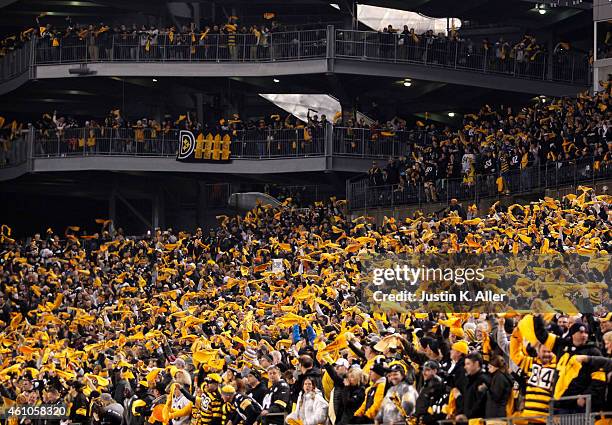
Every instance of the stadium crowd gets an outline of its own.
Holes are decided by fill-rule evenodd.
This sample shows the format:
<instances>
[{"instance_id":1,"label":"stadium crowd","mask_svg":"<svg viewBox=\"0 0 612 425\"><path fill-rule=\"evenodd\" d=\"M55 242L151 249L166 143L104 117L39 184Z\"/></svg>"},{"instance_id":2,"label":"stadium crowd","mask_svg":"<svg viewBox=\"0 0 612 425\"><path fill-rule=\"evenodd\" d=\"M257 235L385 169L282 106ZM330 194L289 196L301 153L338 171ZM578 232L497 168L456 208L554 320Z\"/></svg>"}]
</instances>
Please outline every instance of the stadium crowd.
<instances>
[{"instance_id":1,"label":"stadium crowd","mask_svg":"<svg viewBox=\"0 0 612 425\"><path fill-rule=\"evenodd\" d=\"M462 46L461 49L466 51L465 57L487 53L491 54L490 60L496 59L501 70L508 59L515 59L519 62L535 62L539 56L547 54L545 47L538 43L535 36L526 34L520 39L513 42L500 37L495 43L486 38L476 41L469 38L463 38L459 30L452 28L447 33L441 32L437 34L432 30L428 30L419 34L414 29L404 25L401 31L388 24L380 33L381 44L390 45L396 44L393 35L396 34L396 43L403 47L406 57L410 57L409 52L418 50L424 52L427 46L427 51L431 50L429 63L436 60L434 53L437 49L446 50L446 46L450 43L456 43Z\"/></svg>"},{"instance_id":2,"label":"stadium crowd","mask_svg":"<svg viewBox=\"0 0 612 425\"><path fill-rule=\"evenodd\" d=\"M38 28L30 28L0 40L0 57L20 48L34 36L38 37L37 46L37 60L44 62L60 59L59 47L63 49L61 56L63 60L76 59L85 54L85 47L89 60L143 60L160 58L163 54L169 60L180 60L192 57L197 57L202 60L220 59L251 60L282 57L298 42L285 26L278 22L274 13L266 13L263 18L264 24L240 25L238 16L230 16L225 24L211 24L200 27L193 22L188 25L161 27L154 25L125 24L110 26L103 23L95 24L85 24L73 23L70 17L66 17L66 25L62 27L41 22L41 16L37 20ZM302 54L308 54L308 49L316 48L317 38L310 39L301 42L313 42L303 47ZM162 48L168 52L162 52Z\"/></svg>"},{"instance_id":3,"label":"stadium crowd","mask_svg":"<svg viewBox=\"0 0 612 425\"><path fill-rule=\"evenodd\" d=\"M405 123L400 120L390 121L383 125L374 125L369 130L369 148L392 143L399 136L408 136L403 144L407 149L402 157L390 159L383 169L375 162L367 174L371 186L397 185L399 191L424 185L428 200L437 200L437 193L444 189L445 179L461 180L463 185L470 186L476 185L476 174L487 175L489 185L497 184L501 192L506 190L504 181L510 173L520 173L525 185L529 185L528 170L532 167L543 167L554 164L560 166L564 163L573 162L584 167L589 172L602 170L612 162L612 84L605 82L603 90L593 95L582 94L574 99L567 98L557 99L538 98L534 104L518 109L501 106L495 108L485 105L477 114L465 114L462 127L457 131L417 122L418 132L404 133ZM349 129L344 139L347 151L357 150L360 133ZM349 121L349 127L355 126Z\"/></svg>"},{"instance_id":4,"label":"stadium crowd","mask_svg":"<svg viewBox=\"0 0 612 425\"><path fill-rule=\"evenodd\" d=\"M325 113L319 118L318 114L308 115L307 122L303 122L290 113L283 119L278 113L263 118L242 120L239 114L234 114L228 119L222 118L212 123L200 123L192 119L190 114L179 115L175 120L167 114L162 123L147 117L135 120L126 119L118 108L110 111L108 115L102 120L78 120L72 117L59 115L55 110L53 115L43 114L42 118L34 123L34 128L47 134L54 133L62 140L65 129L76 128L98 129L103 128L141 130L147 132L168 132L172 130L188 129L197 133L212 133L241 131L247 128L280 129L290 129L300 125L304 126L323 127L328 123ZM138 136L133 137L138 140Z\"/></svg>"},{"instance_id":5,"label":"stadium crowd","mask_svg":"<svg viewBox=\"0 0 612 425\"><path fill-rule=\"evenodd\" d=\"M591 271L555 262L554 278L541 283L522 267L504 277L509 295L519 290L530 302L534 315L505 310L500 313L441 313L426 305L420 311L408 311L395 304L381 311L364 304L363 289L367 278L360 256L389 253L515 253L606 255L612 248L612 196L594 194L590 188L579 188L579 194L504 208L497 204L486 214L462 220L454 203L443 218L418 214L401 222L386 218L381 226L362 216L350 221L342 212L343 201L318 202L306 209L293 208L288 198L278 209L261 205L238 217L219 216L218 228L188 232L156 229L142 237L129 237L109 220L97 219L100 230L91 235L72 225L62 234L50 229L26 239L13 238L7 225L0 228L0 337L0 390L6 410L12 405L67 404L71 423L90 424L251 425L255 423L301 425L370 423L385 424L412 423L433 424L446 417L463 423L473 419L523 415L532 423L546 423L550 400L564 395L560 413L583 412L589 395L593 413L612 407L610 380L612 341L609 256L588 260ZM571 276L585 273L593 283L576 285ZM21 419L13 423L38 424L37 420ZM563 306L566 314L554 314L555 306ZM46 419L40 423L57 424L60 420Z\"/></svg>"}]
</instances>

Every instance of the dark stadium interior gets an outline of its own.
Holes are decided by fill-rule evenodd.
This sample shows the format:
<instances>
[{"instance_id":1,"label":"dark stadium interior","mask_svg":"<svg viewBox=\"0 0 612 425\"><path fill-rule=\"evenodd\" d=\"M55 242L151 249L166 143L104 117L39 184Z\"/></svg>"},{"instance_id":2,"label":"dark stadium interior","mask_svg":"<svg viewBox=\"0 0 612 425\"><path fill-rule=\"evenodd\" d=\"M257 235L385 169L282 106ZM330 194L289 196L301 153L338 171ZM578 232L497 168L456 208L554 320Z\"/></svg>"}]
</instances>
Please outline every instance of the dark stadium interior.
<instances>
[{"instance_id":1,"label":"dark stadium interior","mask_svg":"<svg viewBox=\"0 0 612 425\"><path fill-rule=\"evenodd\" d=\"M300 62L258 63L256 67L283 66L279 75L250 68L241 75L227 76L223 71L206 77L189 76L190 70L179 75L123 75L120 67L107 76L48 76L32 69L29 77L18 82L24 75L0 84L0 115L6 119L5 128L13 121L37 127L43 122L50 123L54 111L79 128L92 124L103 126L113 111L119 111L124 125L134 126L144 120L181 127L180 116L199 122L212 131L227 119L258 126L262 119L268 125L286 124L287 110L263 98L259 94L326 94L341 104L343 125L356 112L382 122L403 123L402 131L423 131L423 124L454 130L464 125L464 118L488 105L496 109L539 105L558 94L573 96L589 87L591 76L576 80L579 69L588 70L587 60L593 45L593 3L589 1L489 1L483 0L449 1L415 1L369 0L359 4L417 12L430 17L461 19L457 35L471 44L462 60L454 43L442 57L409 53L410 63L402 63L401 48L396 46L393 61L386 60L387 50L363 51L364 55L374 54L377 59L358 60L358 48L342 30L382 30L368 27L363 21L356 21L357 3L344 0L335 5L322 1L231 1L183 3L160 1L59 1L23 0L0 2L0 35L6 36L47 24L61 32L66 27L107 24L113 32L121 24L154 25L161 30L195 23L195 28L225 24L230 16L238 16L238 26L281 24L284 31L326 30L328 25L334 27L337 52L354 56L327 61L326 72L299 72ZM161 181L165 221L173 224L182 217L174 209L188 215L188 225L202 224L212 219L194 186L225 183L231 192L253 190L267 184L295 187L307 182L319 191L347 198L347 189L372 163L366 151L357 158L330 155L321 145L315 149L291 141L293 132L278 134L278 150L273 138L255 142L260 155L282 158L281 150L289 149L294 156L302 148L311 171L301 170L295 157L284 164L287 169L277 171L251 159L253 153L245 143L235 155L235 167L222 174L203 163L199 173L189 172L176 173L172 167L151 173L146 166L127 172L124 166L113 163L113 155L102 158L112 170L106 170L91 158L73 167L84 167L81 171L73 170L59 143L47 139L44 150L54 149L59 157L55 161L36 147L29 174L15 169L14 178L0 183L3 199L26 204L30 215L41 212L56 216L59 224L72 215L63 211L64 199L89 200L107 214L113 185L104 186L110 181L130 192L142 191L150 181ZM469 60L478 60L488 39L492 56L501 37L509 43L505 49L513 48L527 33L538 50L529 61L544 61L545 65L513 65L490 70L485 58L483 72ZM33 207L31 198L38 190L50 199L62 195L75 196L38 204L58 206L46 209ZM373 158L382 165L400 152L393 147L389 152L382 148ZM21 222L37 222L7 208L2 216ZM100 140L113 134L101 131L98 147L116 148L113 141ZM247 66L249 55L248 45L236 56ZM194 30L185 40L197 44L201 33ZM117 209L115 213L132 221L132 213ZM185 53L202 59L199 46ZM334 149L346 149L341 139L333 139ZM150 195L142 216L151 217ZM152 50L166 59L177 59L168 52ZM147 56L150 49L142 43L140 55ZM325 165L315 164L317 154L325 158ZM152 141L144 153L160 148ZM38 59L50 59L39 47ZM169 197L182 191L181 202ZM78 137L72 140L79 146L87 145ZM445 31L451 31L451 20L446 20ZM364 134L358 149L366 149ZM253 171L240 170L242 162ZM415 66L411 60L426 62ZM328 115L329 122L339 119Z\"/></svg>"},{"instance_id":2,"label":"dark stadium interior","mask_svg":"<svg viewBox=\"0 0 612 425\"><path fill-rule=\"evenodd\" d=\"M0 0L0 425L612 425L612 0Z\"/></svg>"}]
</instances>

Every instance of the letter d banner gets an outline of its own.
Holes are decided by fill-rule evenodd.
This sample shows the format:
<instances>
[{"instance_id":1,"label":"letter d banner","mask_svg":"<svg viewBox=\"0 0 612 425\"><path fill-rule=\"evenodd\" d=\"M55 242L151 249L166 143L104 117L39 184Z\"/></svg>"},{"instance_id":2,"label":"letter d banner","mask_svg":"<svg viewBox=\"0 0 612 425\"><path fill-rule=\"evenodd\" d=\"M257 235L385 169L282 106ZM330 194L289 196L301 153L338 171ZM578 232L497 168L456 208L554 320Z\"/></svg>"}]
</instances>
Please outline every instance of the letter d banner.
<instances>
[{"instance_id":1,"label":"letter d banner","mask_svg":"<svg viewBox=\"0 0 612 425\"><path fill-rule=\"evenodd\" d=\"M181 130L179 134L179 147L177 156L177 160L184 160L191 156L196 146L196 141L194 136L192 132L187 130Z\"/></svg>"}]
</instances>

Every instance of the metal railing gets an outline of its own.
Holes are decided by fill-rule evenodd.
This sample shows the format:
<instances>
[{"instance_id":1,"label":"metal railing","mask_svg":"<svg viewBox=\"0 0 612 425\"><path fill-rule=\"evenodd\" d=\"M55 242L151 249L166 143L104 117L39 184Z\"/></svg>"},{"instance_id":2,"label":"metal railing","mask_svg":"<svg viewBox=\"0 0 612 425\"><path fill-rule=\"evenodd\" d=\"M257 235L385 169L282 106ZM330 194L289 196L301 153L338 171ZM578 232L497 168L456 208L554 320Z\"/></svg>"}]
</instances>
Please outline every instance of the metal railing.
<instances>
[{"instance_id":1,"label":"metal railing","mask_svg":"<svg viewBox=\"0 0 612 425\"><path fill-rule=\"evenodd\" d=\"M32 42L26 42L23 46L17 49L10 51L0 59L0 83L16 78L29 71L32 60Z\"/></svg>"},{"instance_id":2,"label":"metal railing","mask_svg":"<svg viewBox=\"0 0 612 425\"><path fill-rule=\"evenodd\" d=\"M103 33L95 37L71 35L56 40L34 37L20 48L9 53L0 60L0 82L14 78L26 71L33 65L108 62L265 62L305 60L319 58L346 58L363 61L421 64L426 66L465 70L523 78L588 85L591 75L591 69L586 56L567 52L549 55L545 52L509 51L503 58L498 57L495 47L487 48L461 40L419 36L419 42L400 34L336 29L331 25L320 29L273 32L265 35L247 34L217 34L207 33L179 34L140 32L121 34Z\"/></svg>"},{"instance_id":3,"label":"metal railing","mask_svg":"<svg viewBox=\"0 0 612 425\"><path fill-rule=\"evenodd\" d=\"M486 425L499 425L530 424L563 425L594 425L594 416L591 411L591 395L580 395L576 396L568 396L551 400L548 409L548 414L540 416L522 416L518 413L516 416L497 418L481 418L480 423ZM563 408L568 403L572 403L576 407L576 400L580 398L585 399L585 407L580 410ZM465 424L467 421L447 420L439 420L437 425L448 425Z\"/></svg>"},{"instance_id":4,"label":"metal railing","mask_svg":"<svg viewBox=\"0 0 612 425\"><path fill-rule=\"evenodd\" d=\"M0 137L0 169L18 166L28 161L28 143L26 134L23 134L13 140L5 139Z\"/></svg>"},{"instance_id":5,"label":"metal railing","mask_svg":"<svg viewBox=\"0 0 612 425\"><path fill-rule=\"evenodd\" d=\"M208 34L197 33L186 35L165 33L153 35L147 32L123 35L111 34L103 34L97 38L87 37L80 39L76 35L59 40L59 46L53 46L51 40L44 38L35 40L36 49L35 64L107 62L258 62L297 60L326 57L327 33L326 29L268 33L265 37L252 34Z\"/></svg>"},{"instance_id":6,"label":"metal railing","mask_svg":"<svg viewBox=\"0 0 612 425\"><path fill-rule=\"evenodd\" d=\"M388 131L389 130L363 128L343 127L334 127L333 138L333 154L340 156L346 156L368 158L384 158L406 156L410 154L411 145L425 145L430 143L434 133L424 130Z\"/></svg>"},{"instance_id":7,"label":"metal railing","mask_svg":"<svg viewBox=\"0 0 612 425\"><path fill-rule=\"evenodd\" d=\"M506 75L519 78L559 81L581 84L589 84L590 70L587 57L566 53L551 56L552 63L549 71L549 58L545 52L534 53L522 50L507 54L502 58L497 56L495 47L486 48L482 45L472 44L464 40L455 40L446 38L418 36L418 41L402 34L367 31L341 30L337 29L335 39L335 57L381 62L422 64L428 66L475 71L485 73Z\"/></svg>"},{"instance_id":8,"label":"metal railing","mask_svg":"<svg viewBox=\"0 0 612 425\"><path fill-rule=\"evenodd\" d=\"M612 178L612 163L605 163L591 157L563 163L559 162L548 162L544 164L510 171L502 174L477 175L472 178L454 178L436 179L436 181L376 186L370 184L367 178L347 182L347 197L350 209L362 209L382 207L391 207L414 204L419 205L438 202L448 203L453 198L476 203L479 199L507 194L529 193L535 190L539 190L577 184L583 182L592 182L606 178ZM498 186L498 177L502 177L503 183L501 192Z\"/></svg>"},{"instance_id":9,"label":"metal railing","mask_svg":"<svg viewBox=\"0 0 612 425\"><path fill-rule=\"evenodd\" d=\"M206 208L222 208L227 207L228 200L232 192L231 183L212 183L203 185L203 197L206 203Z\"/></svg>"},{"instance_id":10,"label":"metal railing","mask_svg":"<svg viewBox=\"0 0 612 425\"><path fill-rule=\"evenodd\" d=\"M44 130L34 130L34 143L32 154L34 158L69 157L80 156L126 156L149 157L176 157L178 145L179 130L174 129L167 131L150 129L97 127L95 128L66 128L62 132L54 129ZM232 140L230 149L232 158L252 159L321 156L325 151L325 142L328 132L327 128L316 128L276 129L256 129L238 130L231 133ZM204 138L208 133L204 131Z\"/></svg>"}]
</instances>

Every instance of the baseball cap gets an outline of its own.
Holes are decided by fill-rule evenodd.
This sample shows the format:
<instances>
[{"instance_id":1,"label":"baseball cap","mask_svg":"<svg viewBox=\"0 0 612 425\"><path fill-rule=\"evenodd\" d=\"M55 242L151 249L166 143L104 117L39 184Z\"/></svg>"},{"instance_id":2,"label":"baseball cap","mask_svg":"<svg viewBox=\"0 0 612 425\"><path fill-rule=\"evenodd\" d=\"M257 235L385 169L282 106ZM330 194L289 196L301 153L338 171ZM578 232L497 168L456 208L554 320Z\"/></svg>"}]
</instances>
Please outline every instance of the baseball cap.
<instances>
[{"instance_id":1,"label":"baseball cap","mask_svg":"<svg viewBox=\"0 0 612 425\"><path fill-rule=\"evenodd\" d=\"M423 365L423 369L432 369L439 370L440 368L439 363L435 361L429 360L430 361L426 361Z\"/></svg>"},{"instance_id":2,"label":"baseball cap","mask_svg":"<svg viewBox=\"0 0 612 425\"><path fill-rule=\"evenodd\" d=\"M344 358L340 358L336 360L335 365L338 366L343 366L347 368L350 366L348 360Z\"/></svg>"}]
</instances>

